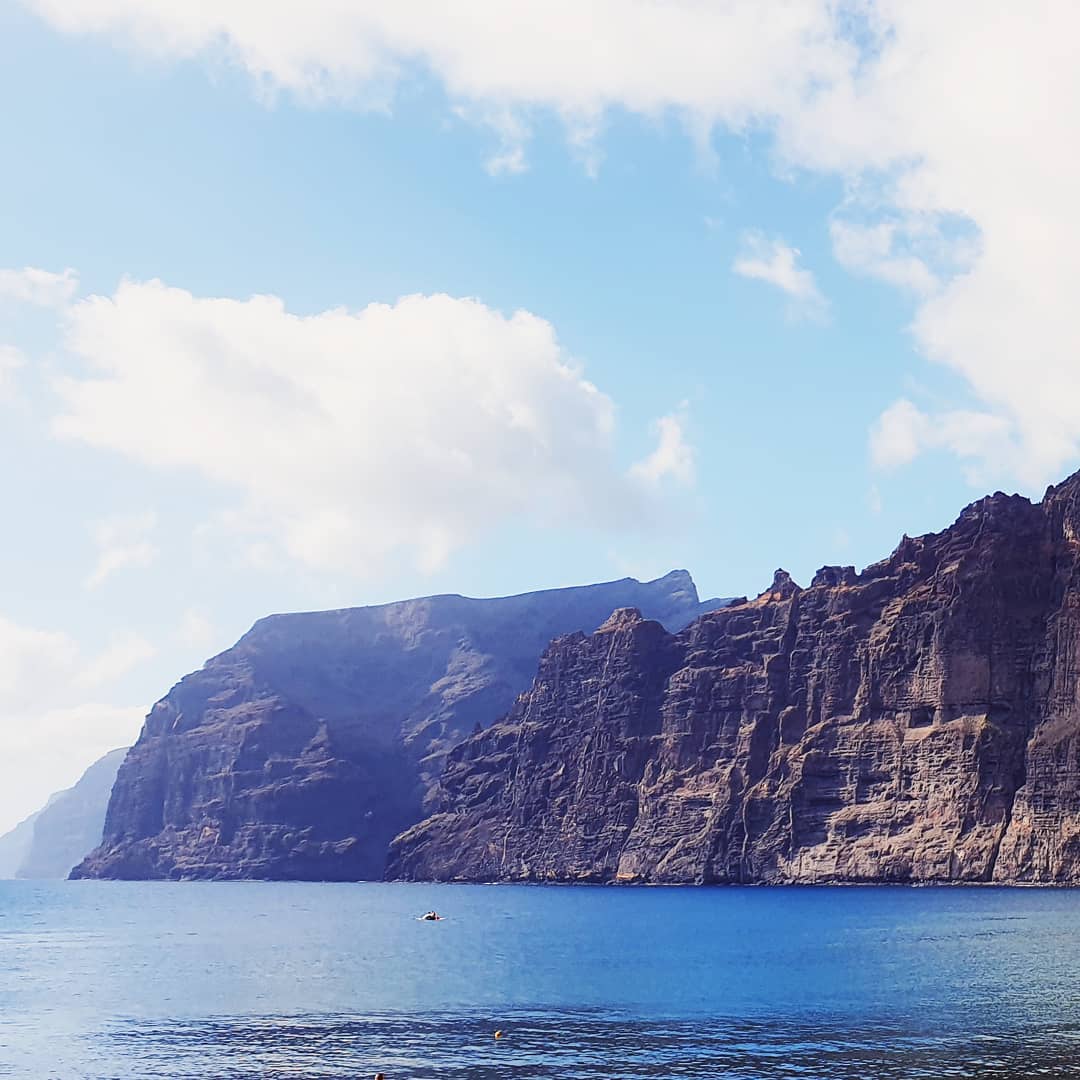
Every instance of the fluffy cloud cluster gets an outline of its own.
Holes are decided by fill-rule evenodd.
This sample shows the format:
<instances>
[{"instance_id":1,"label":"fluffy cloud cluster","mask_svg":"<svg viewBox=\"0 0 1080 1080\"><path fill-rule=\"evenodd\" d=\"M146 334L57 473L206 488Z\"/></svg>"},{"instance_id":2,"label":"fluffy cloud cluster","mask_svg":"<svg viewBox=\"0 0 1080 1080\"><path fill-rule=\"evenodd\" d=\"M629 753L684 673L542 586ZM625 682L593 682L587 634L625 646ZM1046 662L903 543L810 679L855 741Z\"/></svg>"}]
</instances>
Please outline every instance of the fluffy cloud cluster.
<instances>
[{"instance_id":1,"label":"fluffy cloud cluster","mask_svg":"<svg viewBox=\"0 0 1080 1080\"><path fill-rule=\"evenodd\" d=\"M790 165L844 176L851 193L832 231L837 256L847 267L903 287L917 299L914 338L927 356L963 376L971 397L960 405L978 434L994 428L993 460L1033 485L1054 475L1080 451L1080 333L1071 296L1080 262L1080 213L1074 196L1080 182L1080 68L1074 57L1080 10L1068 0L990 6L970 0L944 5L932 0L723 0L717 2L626 0L435 3L431 0L313 0L300 6L279 0L223 0L211 6L159 0L26 0L53 25L67 31L105 33L158 56L224 55L250 72L260 84L317 99L386 104L398 83L418 72L439 80L461 109L492 124L503 141L497 160L508 171L523 167L530 115L543 108L562 116L576 145L594 140L611 108L651 117L673 113L702 139L714 128L772 130L780 158ZM948 433L957 420L949 411L925 415L931 434L915 438L917 448L976 444Z\"/></svg>"},{"instance_id":2,"label":"fluffy cloud cluster","mask_svg":"<svg viewBox=\"0 0 1080 1080\"><path fill-rule=\"evenodd\" d=\"M59 273L32 267L19 269L0 269L0 298L41 307L63 308L75 295L79 286L78 276L72 268Z\"/></svg>"},{"instance_id":3,"label":"fluffy cloud cluster","mask_svg":"<svg viewBox=\"0 0 1080 1080\"><path fill-rule=\"evenodd\" d=\"M1010 431L1008 420L990 413L951 409L931 417L907 399L900 399L884 411L872 428L870 443L873 463L882 468L893 468L907 464L927 450L946 449L968 463L968 471L973 483L980 484L985 467L1004 467L1009 450Z\"/></svg>"},{"instance_id":4,"label":"fluffy cloud cluster","mask_svg":"<svg viewBox=\"0 0 1080 1080\"><path fill-rule=\"evenodd\" d=\"M67 633L28 627L0 615L0 832L11 826L29 810L41 805L57 787L72 784L89 764L109 750L128 744L136 737L145 708L118 706L99 699L108 696L111 684L154 655L154 649L138 636L118 637L100 653L88 656Z\"/></svg>"},{"instance_id":5,"label":"fluffy cloud cluster","mask_svg":"<svg viewBox=\"0 0 1080 1080\"><path fill-rule=\"evenodd\" d=\"M497 113L521 105L552 105L577 124L613 105L647 112L672 106L737 123L754 114L790 109L815 81L831 81L843 72L851 49L836 39L830 6L814 0L779 0L766 8L753 0L724 0L706 5L693 0L595 0L585 5L569 0L523 0L511 5L492 0L470 0L449 6L432 0L402 0L390 5L368 0L313 0L301 6L284 0L222 0L212 5L178 5L167 0L29 0L29 4L60 30L107 33L158 56L188 57L203 53L222 53L264 84L296 92L307 98L382 103L418 65L442 81L455 99L485 109L492 123L501 123Z\"/></svg>"},{"instance_id":6,"label":"fluffy cloud cluster","mask_svg":"<svg viewBox=\"0 0 1080 1080\"><path fill-rule=\"evenodd\" d=\"M200 297L156 282L125 282L112 297L89 297L69 310L67 345L84 363L84 373L57 381L62 407L54 428L59 435L114 450L158 468L194 470L231 494L244 508L232 521L258 540L274 536L290 555L314 567L370 572L391 552L409 551L421 567L435 568L464 541L509 518L615 526L636 523L646 511L651 488L668 476L686 482L693 461L674 416L658 430L662 450L650 458L644 476L615 467L613 403L571 364L548 322L523 310L507 317L473 300L438 295L406 297L394 305L374 304L356 312L341 309L303 318L289 313L279 299L263 295L244 301ZM128 523L101 536L102 558L90 581L153 555L147 537Z\"/></svg>"}]
</instances>

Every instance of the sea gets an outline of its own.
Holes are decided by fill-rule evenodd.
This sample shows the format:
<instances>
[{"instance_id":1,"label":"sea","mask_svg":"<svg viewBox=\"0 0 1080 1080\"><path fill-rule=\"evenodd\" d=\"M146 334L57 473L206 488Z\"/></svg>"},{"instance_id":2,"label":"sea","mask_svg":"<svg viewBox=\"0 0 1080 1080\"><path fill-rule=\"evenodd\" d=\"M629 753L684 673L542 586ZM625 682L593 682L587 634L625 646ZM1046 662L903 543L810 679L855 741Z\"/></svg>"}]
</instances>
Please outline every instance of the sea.
<instances>
[{"instance_id":1,"label":"sea","mask_svg":"<svg viewBox=\"0 0 1080 1080\"><path fill-rule=\"evenodd\" d=\"M1080 1077L1080 891L989 888L683 888L270 883L0 883L0 1076L20 1078L361 1078L461 1080L718 1077L745 1080L988 1077ZM418 921L428 908L441 912L442 922Z\"/></svg>"}]
</instances>

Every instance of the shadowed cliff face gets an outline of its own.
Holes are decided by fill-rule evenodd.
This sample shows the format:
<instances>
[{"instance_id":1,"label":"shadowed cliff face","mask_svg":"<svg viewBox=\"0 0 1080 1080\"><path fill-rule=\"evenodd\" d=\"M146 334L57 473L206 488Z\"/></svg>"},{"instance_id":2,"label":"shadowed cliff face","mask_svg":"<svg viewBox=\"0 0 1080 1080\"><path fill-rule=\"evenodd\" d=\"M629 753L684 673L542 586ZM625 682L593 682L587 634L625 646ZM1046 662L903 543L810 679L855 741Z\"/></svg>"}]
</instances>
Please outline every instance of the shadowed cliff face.
<instances>
[{"instance_id":1,"label":"shadowed cliff face","mask_svg":"<svg viewBox=\"0 0 1080 1080\"><path fill-rule=\"evenodd\" d=\"M180 682L148 715L141 736L121 767L108 808L103 843L72 874L77 877L164 878L378 879L383 875L390 839L422 818L424 799L441 773L445 753L475 727L503 714L532 679L541 650L559 633L594 629L618 606L634 603L675 630L720 602L700 603L688 573L677 571L653 582L624 581L489 600L442 596L368 608L270 617L259 622L238 644Z\"/></svg>"},{"instance_id":2,"label":"shadowed cliff face","mask_svg":"<svg viewBox=\"0 0 1080 1080\"><path fill-rule=\"evenodd\" d=\"M996 495L970 506L945 533L903 541L891 557L857 575L852 568L825 568L802 590L782 570L766 593L706 615L675 635L632 611L619 612L594 634L563 637L546 650L532 688L500 722L467 740L450 754L432 816L396 840L390 876L427 879L694 882L973 881L1080 882L1080 479L1074 477L1034 506L1023 498Z\"/></svg>"}]
</instances>

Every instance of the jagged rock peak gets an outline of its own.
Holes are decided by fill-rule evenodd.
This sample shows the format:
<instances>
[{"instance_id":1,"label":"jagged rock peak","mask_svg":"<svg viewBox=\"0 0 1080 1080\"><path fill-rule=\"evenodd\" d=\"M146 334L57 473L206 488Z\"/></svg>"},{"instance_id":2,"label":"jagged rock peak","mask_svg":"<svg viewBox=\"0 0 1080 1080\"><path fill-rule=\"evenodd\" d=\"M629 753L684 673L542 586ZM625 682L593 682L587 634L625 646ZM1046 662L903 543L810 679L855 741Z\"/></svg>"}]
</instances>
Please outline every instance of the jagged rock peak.
<instances>
[{"instance_id":1,"label":"jagged rock peak","mask_svg":"<svg viewBox=\"0 0 1080 1080\"><path fill-rule=\"evenodd\" d=\"M827 566L820 568L814 575L811 587L849 587L858 584L858 576L854 566Z\"/></svg>"},{"instance_id":2,"label":"jagged rock peak","mask_svg":"<svg viewBox=\"0 0 1080 1080\"><path fill-rule=\"evenodd\" d=\"M758 599L779 600L785 600L802 591L799 585L794 581L786 570L779 568L775 571L772 584L769 588L759 595Z\"/></svg>"},{"instance_id":3,"label":"jagged rock peak","mask_svg":"<svg viewBox=\"0 0 1080 1080\"><path fill-rule=\"evenodd\" d=\"M694 604L698 604L698 586L694 583L689 570L669 570L663 577L656 580L663 582L672 593L682 593Z\"/></svg>"},{"instance_id":4,"label":"jagged rock peak","mask_svg":"<svg viewBox=\"0 0 1080 1080\"><path fill-rule=\"evenodd\" d=\"M1052 496L1056 495L1060 496L1065 494L1074 493L1080 493L1080 470L1073 473L1055 485L1049 485L1046 490L1043 500L1044 502Z\"/></svg>"},{"instance_id":5,"label":"jagged rock peak","mask_svg":"<svg viewBox=\"0 0 1080 1080\"><path fill-rule=\"evenodd\" d=\"M644 617L639 609L634 607L623 607L615 610L602 625L598 628L597 633L612 632L631 628L645 621Z\"/></svg>"},{"instance_id":6,"label":"jagged rock peak","mask_svg":"<svg viewBox=\"0 0 1080 1080\"><path fill-rule=\"evenodd\" d=\"M1023 512L1032 506L1031 501L1022 495L1016 494L1007 494L1001 491L997 491L971 503L959 515L958 522L970 519L981 520L1009 514L1018 511ZM1066 486L1060 485L1059 490Z\"/></svg>"},{"instance_id":7,"label":"jagged rock peak","mask_svg":"<svg viewBox=\"0 0 1080 1080\"><path fill-rule=\"evenodd\" d=\"M1076 473L1065 481L1047 489L1042 505L1052 524L1055 534L1073 545L1080 540L1080 473Z\"/></svg>"}]
</instances>

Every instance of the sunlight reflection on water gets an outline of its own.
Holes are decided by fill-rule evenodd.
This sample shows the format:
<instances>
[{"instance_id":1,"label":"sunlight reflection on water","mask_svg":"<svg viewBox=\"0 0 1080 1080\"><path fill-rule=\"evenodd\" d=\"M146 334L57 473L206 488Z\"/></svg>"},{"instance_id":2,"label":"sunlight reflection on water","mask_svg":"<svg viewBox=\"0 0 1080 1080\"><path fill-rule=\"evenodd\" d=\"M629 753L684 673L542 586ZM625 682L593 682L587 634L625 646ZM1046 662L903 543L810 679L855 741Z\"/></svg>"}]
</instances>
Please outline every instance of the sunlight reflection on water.
<instances>
[{"instance_id":1,"label":"sunlight reflection on water","mask_svg":"<svg viewBox=\"0 0 1080 1080\"><path fill-rule=\"evenodd\" d=\"M1080 946L1073 932L1080 910L1079 892L983 889L565 889L545 887L71 884L0 883L0 1075L16 1078L345 1078L385 1073L387 1080L642 1077L831 1080L1080 1077ZM414 915L433 906L451 915L445 923L418 925Z\"/></svg>"}]
</instances>

